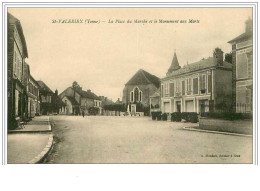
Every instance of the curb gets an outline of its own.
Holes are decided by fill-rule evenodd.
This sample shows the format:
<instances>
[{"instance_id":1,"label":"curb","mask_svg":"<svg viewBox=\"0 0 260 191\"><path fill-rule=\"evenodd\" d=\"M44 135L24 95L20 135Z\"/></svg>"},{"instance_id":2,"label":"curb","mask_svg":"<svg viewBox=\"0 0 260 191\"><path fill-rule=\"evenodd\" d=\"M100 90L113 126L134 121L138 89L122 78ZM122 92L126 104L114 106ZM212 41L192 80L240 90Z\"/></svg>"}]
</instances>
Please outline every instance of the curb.
<instances>
[{"instance_id":1,"label":"curb","mask_svg":"<svg viewBox=\"0 0 260 191\"><path fill-rule=\"evenodd\" d=\"M52 132L52 128L50 122L50 117L48 117L48 130L31 130L25 131L27 130L22 131L16 130L8 130L8 134L24 133L45 133Z\"/></svg>"},{"instance_id":2,"label":"curb","mask_svg":"<svg viewBox=\"0 0 260 191\"><path fill-rule=\"evenodd\" d=\"M51 149L53 145L53 136L52 133L49 137L48 143L47 144L40 154L39 154L27 163L28 164L34 164L39 163L44 160L47 155Z\"/></svg>"},{"instance_id":3,"label":"curb","mask_svg":"<svg viewBox=\"0 0 260 191\"><path fill-rule=\"evenodd\" d=\"M227 135L240 136L248 137L252 137L252 135L242 134L234 133L224 132L218 131L204 130L200 129L196 129L192 127L183 127L184 130L195 131L208 133L221 134Z\"/></svg>"},{"instance_id":4,"label":"curb","mask_svg":"<svg viewBox=\"0 0 260 191\"><path fill-rule=\"evenodd\" d=\"M40 153L35 157L26 164L36 164L41 162L46 158L48 154L51 150L53 146L53 135L52 132L49 136L48 142L44 149L43 149L41 153ZM43 132L50 132L52 131L50 121L50 117L48 117L49 129L50 130L40 131L40 133ZM39 133L39 131L36 132Z\"/></svg>"}]
</instances>

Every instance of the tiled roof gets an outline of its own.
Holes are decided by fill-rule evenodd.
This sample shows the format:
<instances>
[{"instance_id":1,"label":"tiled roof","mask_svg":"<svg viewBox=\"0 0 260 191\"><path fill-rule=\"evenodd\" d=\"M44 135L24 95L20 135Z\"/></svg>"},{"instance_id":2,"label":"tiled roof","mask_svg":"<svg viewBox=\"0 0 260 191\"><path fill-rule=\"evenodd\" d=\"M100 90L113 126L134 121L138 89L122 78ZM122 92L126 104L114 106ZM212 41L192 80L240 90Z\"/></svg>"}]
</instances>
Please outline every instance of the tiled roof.
<instances>
[{"instance_id":1,"label":"tiled roof","mask_svg":"<svg viewBox=\"0 0 260 191\"><path fill-rule=\"evenodd\" d=\"M50 92L48 93L53 93L53 91L42 81L41 80L37 81L37 82L40 87L40 90L43 91Z\"/></svg>"},{"instance_id":2,"label":"tiled roof","mask_svg":"<svg viewBox=\"0 0 260 191\"><path fill-rule=\"evenodd\" d=\"M81 95L81 96L89 99L100 100L100 98L94 93L90 91L91 90L85 91L83 90L78 88L74 88L75 91Z\"/></svg>"},{"instance_id":3,"label":"tiled roof","mask_svg":"<svg viewBox=\"0 0 260 191\"><path fill-rule=\"evenodd\" d=\"M158 88L160 84L160 80L157 76L153 75L142 69L140 69L125 85L142 85L153 84Z\"/></svg>"},{"instance_id":4,"label":"tiled roof","mask_svg":"<svg viewBox=\"0 0 260 191\"><path fill-rule=\"evenodd\" d=\"M200 61L186 65L178 70L172 72L167 74L167 77L172 76L174 76L199 70L204 69L211 67L217 66L217 62L215 58L211 57L208 57L210 58L200 60ZM232 65L230 63L223 61L223 68L226 68L231 69L232 67Z\"/></svg>"},{"instance_id":5,"label":"tiled roof","mask_svg":"<svg viewBox=\"0 0 260 191\"><path fill-rule=\"evenodd\" d=\"M250 32L246 33L244 33L233 39L229 41L228 42L228 43L232 43L236 41L245 39L250 38L252 38L253 34Z\"/></svg>"},{"instance_id":6,"label":"tiled roof","mask_svg":"<svg viewBox=\"0 0 260 191\"><path fill-rule=\"evenodd\" d=\"M79 105L79 103L74 99L76 98L69 96L65 96L68 98L72 105Z\"/></svg>"},{"instance_id":7,"label":"tiled roof","mask_svg":"<svg viewBox=\"0 0 260 191\"><path fill-rule=\"evenodd\" d=\"M23 31L20 21L15 17L12 14L8 13L8 23L13 24L15 24L21 39L23 46L23 50L26 58L28 58L28 54L26 42Z\"/></svg>"}]
</instances>

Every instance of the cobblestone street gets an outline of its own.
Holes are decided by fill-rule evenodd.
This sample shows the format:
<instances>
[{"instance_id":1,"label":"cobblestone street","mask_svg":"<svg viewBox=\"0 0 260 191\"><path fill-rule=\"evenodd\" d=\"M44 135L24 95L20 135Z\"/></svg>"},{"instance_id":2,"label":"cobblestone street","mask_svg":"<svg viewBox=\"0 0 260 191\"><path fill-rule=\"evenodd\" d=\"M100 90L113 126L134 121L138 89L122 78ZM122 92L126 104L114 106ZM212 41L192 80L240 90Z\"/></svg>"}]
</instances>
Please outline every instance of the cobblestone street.
<instances>
[{"instance_id":1,"label":"cobblestone street","mask_svg":"<svg viewBox=\"0 0 260 191\"><path fill-rule=\"evenodd\" d=\"M183 130L183 126L195 126L191 123L179 123L160 121L153 121L147 117L99 116L88 116L84 118L81 116L55 116L52 118L54 138L55 141L53 151L46 159L45 163L252 163L252 137L247 137L228 135L198 132Z\"/></svg>"}]
</instances>

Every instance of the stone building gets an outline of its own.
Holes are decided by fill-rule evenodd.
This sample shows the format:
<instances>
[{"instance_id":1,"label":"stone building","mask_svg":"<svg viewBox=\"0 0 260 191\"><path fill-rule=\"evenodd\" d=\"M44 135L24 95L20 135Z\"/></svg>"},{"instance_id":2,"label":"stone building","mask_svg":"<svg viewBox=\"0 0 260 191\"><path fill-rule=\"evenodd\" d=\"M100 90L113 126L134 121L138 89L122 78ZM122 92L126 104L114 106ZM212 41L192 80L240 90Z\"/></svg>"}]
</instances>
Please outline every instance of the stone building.
<instances>
[{"instance_id":1,"label":"stone building","mask_svg":"<svg viewBox=\"0 0 260 191\"><path fill-rule=\"evenodd\" d=\"M195 112L199 113L213 111L227 111L231 108L232 88L232 67L230 63L223 61L223 53L220 48L216 48L213 53L213 57L206 58L194 63L189 64L184 66L185 67L180 67L177 57L176 53L175 53L170 67L167 72L166 77L161 79L161 110L163 113L182 112Z\"/></svg>"},{"instance_id":2,"label":"stone building","mask_svg":"<svg viewBox=\"0 0 260 191\"><path fill-rule=\"evenodd\" d=\"M71 103L74 103L73 110L73 114L78 115L84 110L86 114L87 114L90 107L94 107L98 108L98 111L100 115L102 112L102 106L100 97L99 97L90 90L84 91L78 84L74 84L75 82L73 83L72 87L69 87L64 90L59 96L63 101L64 103L64 99L65 95L67 97L66 99L71 101ZM70 103L68 102L67 102L68 104Z\"/></svg>"},{"instance_id":3,"label":"stone building","mask_svg":"<svg viewBox=\"0 0 260 191\"><path fill-rule=\"evenodd\" d=\"M8 87L7 85L8 99L8 128L13 129L16 125L16 120L22 120L26 111L26 89L23 82L23 74L24 62L28 55L27 47L23 31L22 26L19 20L9 13L8 14L7 18L8 20L8 29L7 33L8 37L7 42L8 42L7 46L8 52L8 62L7 66L8 68L7 79Z\"/></svg>"},{"instance_id":4,"label":"stone building","mask_svg":"<svg viewBox=\"0 0 260 191\"><path fill-rule=\"evenodd\" d=\"M245 32L233 39L228 42L232 45L232 79L233 101L233 111L238 112L252 112L253 94L253 26L252 19L249 18L245 23Z\"/></svg>"},{"instance_id":5,"label":"stone building","mask_svg":"<svg viewBox=\"0 0 260 191\"><path fill-rule=\"evenodd\" d=\"M78 102L76 101L74 97L68 96L65 95L62 99L62 100L65 104L64 110L63 108L60 112L62 114L71 115L75 115L76 113L76 111L78 111L80 106Z\"/></svg>"},{"instance_id":6,"label":"stone building","mask_svg":"<svg viewBox=\"0 0 260 191\"><path fill-rule=\"evenodd\" d=\"M123 96L122 101L127 107L127 111L134 115L138 112L140 112L143 114L149 115L150 111L150 96L157 92L160 86L160 80L157 76L153 75L142 69L141 69L137 71L137 72L125 85L124 89L123 90Z\"/></svg>"}]
</instances>

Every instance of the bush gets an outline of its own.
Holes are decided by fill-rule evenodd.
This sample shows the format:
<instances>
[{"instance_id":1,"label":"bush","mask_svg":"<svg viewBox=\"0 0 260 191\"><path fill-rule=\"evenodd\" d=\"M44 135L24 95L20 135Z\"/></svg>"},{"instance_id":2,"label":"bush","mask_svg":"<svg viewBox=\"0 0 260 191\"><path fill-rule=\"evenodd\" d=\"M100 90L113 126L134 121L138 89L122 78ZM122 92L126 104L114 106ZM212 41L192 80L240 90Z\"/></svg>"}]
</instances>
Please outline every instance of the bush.
<instances>
[{"instance_id":1,"label":"bush","mask_svg":"<svg viewBox=\"0 0 260 191\"><path fill-rule=\"evenodd\" d=\"M182 112L181 114L181 118L188 122L190 122L194 123L198 122L198 114L195 112Z\"/></svg>"},{"instance_id":2,"label":"bush","mask_svg":"<svg viewBox=\"0 0 260 191\"><path fill-rule=\"evenodd\" d=\"M99 109L94 107L90 107L88 110L89 115L97 115L99 110Z\"/></svg>"},{"instance_id":3,"label":"bush","mask_svg":"<svg viewBox=\"0 0 260 191\"><path fill-rule=\"evenodd\" d=\"M157 119L158 121L158 116L161 116L161 112L159 111L155 111L157 112L151 112L152 118L154 120L156 120ZM161 118L160 119L161 121Z\"/></svg>"},{"instance_id":4,"label":"bush","mask_svg":"<svg viewBox=\"0 0 260 191\"><path fill-rule=\"evenodd\" d=\"M161 115L161 119L164 121L167 121L167 117L168 117L166 113L164 113Z\"/></svg>"},{"instance_id":5,"label":"bush","mask_svg":"<svg viewBox=\"0 0 260 191\"><path fill-rule=\"evenodd\" d=\"M236 120L243 120L250 119L251 121L252 117L252 114L250 113L240 113L224 112L220 113L206 112L207 113L203 113L202 112L201 117L204 117L216 119L233 120L231 121Z\"/></svg>"},{"instance_id":6,"label":"bush","mask_svg":"<svg viewBox=\"0 0 260 191\"><path fill-rule=\"evenodd\" d=\"M181 113L182 112L174 112L172 113L171 114L171 121L176 121L177 122L181 121L182 118Z\"/></svg>"},{"instance_id":7,"label":"bush","mask_svg":"<svg viewBox=\"0 0 260 191\"><path fill-rule=\"evenodd\" d=\"M161 115L157 115L157 121L161 121Z\"/></svg>"}]
</instances>

